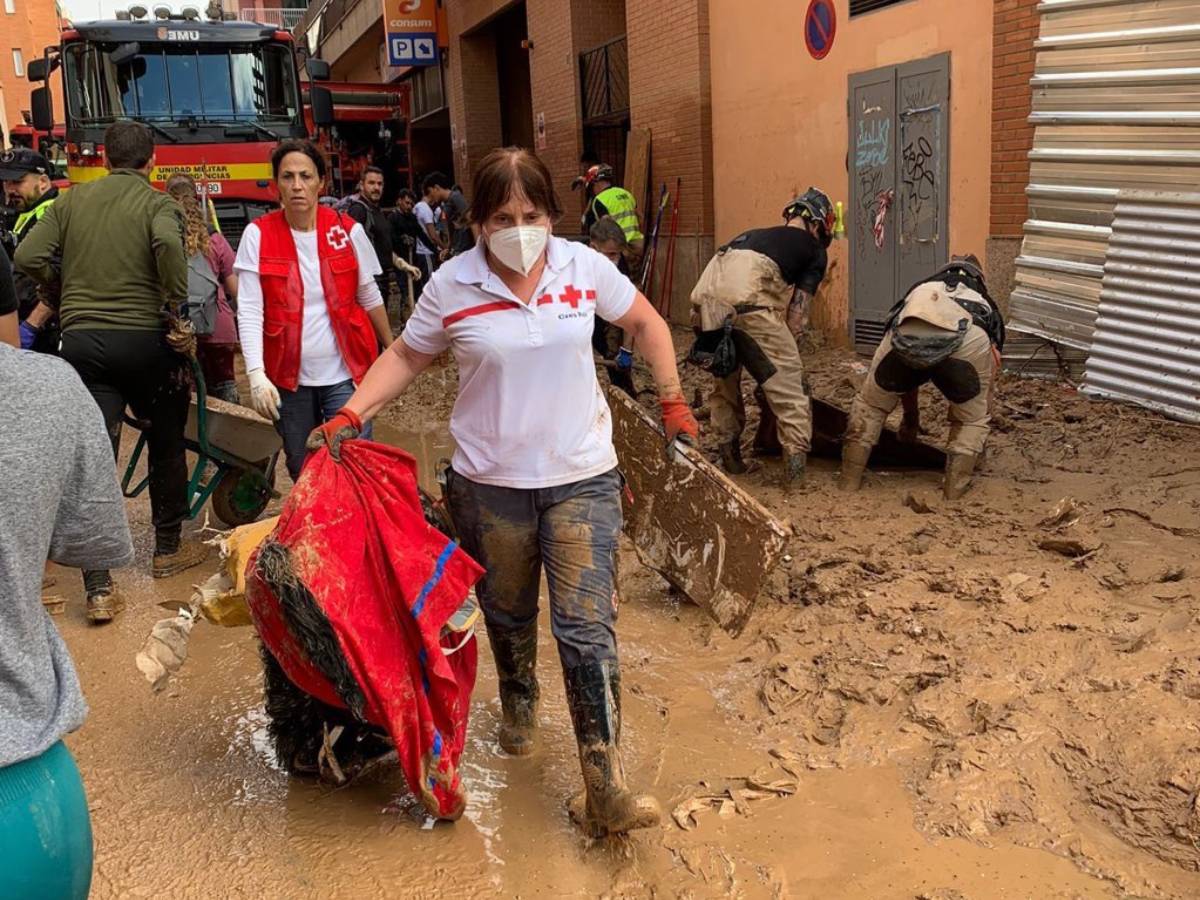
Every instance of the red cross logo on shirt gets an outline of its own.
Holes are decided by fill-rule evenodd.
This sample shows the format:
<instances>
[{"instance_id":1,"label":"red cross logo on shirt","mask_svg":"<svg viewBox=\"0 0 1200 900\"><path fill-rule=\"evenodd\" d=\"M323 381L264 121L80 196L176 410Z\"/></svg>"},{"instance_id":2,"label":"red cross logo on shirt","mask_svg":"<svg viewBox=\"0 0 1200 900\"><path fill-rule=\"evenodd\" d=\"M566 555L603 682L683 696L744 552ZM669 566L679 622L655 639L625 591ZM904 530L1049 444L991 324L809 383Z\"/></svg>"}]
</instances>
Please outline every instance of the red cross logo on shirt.
<instances>
[{"instance_id":1,"label":"red cross logo on shirt","mask_svg":"<svg viewBox=\"0 0 1200 900\"><path fill-rule=\"evenodd\" d=\"M335 250L341 250L345 248L349 241L349 236L345 230L341 225L334 225L326 232L326 238L329 245Z\"/></svg>"},{"instance_id":2,"label":"red cross logo on shirt","mask_svg":"<svg viewBox=\"0 0 1200 900\"><path fill-rule=\"evenodd\" d=\"M563 292L559 296L559 301L568 304L574 309L578 309L579 301L583 298L583 294L570 283Z\"/></svg>"}]
</instances>

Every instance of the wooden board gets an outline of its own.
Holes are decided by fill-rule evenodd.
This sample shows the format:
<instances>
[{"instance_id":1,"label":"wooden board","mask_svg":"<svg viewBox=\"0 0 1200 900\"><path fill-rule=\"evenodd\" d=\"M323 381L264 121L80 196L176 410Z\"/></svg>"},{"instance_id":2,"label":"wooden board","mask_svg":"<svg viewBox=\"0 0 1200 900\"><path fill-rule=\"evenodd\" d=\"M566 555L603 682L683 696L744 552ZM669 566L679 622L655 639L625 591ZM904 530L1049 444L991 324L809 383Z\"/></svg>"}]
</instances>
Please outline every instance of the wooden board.
<instances>
[{"instance_id":1,"label":"wooden board","mask_svg":"<svg viewBox=\"0 0 1200 900\"><path fill-rule=\"evenodd\" d=\"M625 530L636 547L639 559L707 612L724 629L735 637L745 628L767 575L782 557L792 532L788 525L772 516L758 501L727 478L697 450L677 443L668 456L663 432L643 408L617 388L609 388L608 398L613 420L613 436L620 464L634 499L625 499Z\"/></svg>"},{"instance_id":2,"label":"wooden board","mask_svg":"<svg viewBox=\"0 0 1200 900\"><path fill-rule=\"evenodd\" d=\"M649 170L651 139L651 131L646 128L632 128L628 133L623 187L632 194L638 206L638 211L643 233L648 233L651 223L647 223L647 187L649 180Z\"/></svg>"}]
</instances>

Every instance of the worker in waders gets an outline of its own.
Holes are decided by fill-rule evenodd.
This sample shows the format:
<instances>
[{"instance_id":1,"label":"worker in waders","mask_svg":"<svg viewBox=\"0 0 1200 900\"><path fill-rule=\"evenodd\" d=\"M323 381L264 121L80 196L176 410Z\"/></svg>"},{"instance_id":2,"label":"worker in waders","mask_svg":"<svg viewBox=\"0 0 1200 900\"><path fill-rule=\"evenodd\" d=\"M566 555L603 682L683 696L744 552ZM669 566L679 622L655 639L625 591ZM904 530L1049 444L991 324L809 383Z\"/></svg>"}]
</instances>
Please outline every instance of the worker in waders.
<instances>
[{"instance_id":1,"label":"worker in waders","mask_svg":"<svg viewBox=\"0 0 1200 900\"><path fill-rule=\"evenodd\" d=\"M572 815L593 837L658 825L662 814L656 799L634 793L626 782L621 753L621 673L618 661L614 596L618 539L622 523L621 480L612 438L612 417L597 379L591 348L594 316L601 316L629 334L654 375L668 443L684 434L694 440L699 430L682 393L669 326L618 268L588 246L552 236L551 230L562 213L547 166L529 151L511 148L491 152L475 170L468 221L480 234L476 247L444 264L433 276L400 338L377 360L341 413L312 434L315 445L327 444L334 455L442 353L452 351L461 373L449 430L457 445L447 477L448 506L461 546L487 570L477 589L499 678L502 719L498 742L509 754L526 755L534 749L540 691L536 670L540 577L545 567L551 612L551 628L557 643L586 791L572 806Z\"/></svg>"},{"instance_id":2,"label":"worker in waders","mask_svg":"<svg viewBox=\"0 0 1200 900\"><path fill-rule=\"evenodd\" d=\"M950 432L943 490L946 499L958 499L969 489L972 473L990 430L989 398L1006 332L1001 312L989 294L976 256L957 257L909 290L893 308L885 325L885 334L851 409L843 449L840 485L845 490L858 490L871 452L890 413L903 401L904 412L900 435L903 440L915 441L920 429L917 393L921 385L932 381L949 403Z\"/></svg>"},{"instance_id":3,"label":"worker in waders","mask_svg":"<svg viewBox=\"0 0 1200 900\"><path fill-rule=\"evenodd\" d=\"M629 248L628 257L633 269L644 251L644 236L640 229L636 199L629 191L614 185L614 171L610 165L600 164L590 167L584 175L574 179L573 189L581 186L591 193L592 198L585 213L583 221L584 232L590 234L592 226L606 216L610 217L621 227Z\"/></svg>"},{"instance_id":4,"label":"worker in waders","mask_svg":"<svg viewBox=\"0 0 1200 900\"><path fill-rule=\"evenodd\" d=\"M774 414L785 456L784 485L795 486L803 481L812 432L810 403L803 384L803 367L796 340L803 326L805 308L824 278L835 219L833 206L826 194L812 186L783 210L785 225L747 231L720 248L705 269L691 294L693 325L698 331L698 345L709 335L718 335L728 327L737 355L732 371L715 370L716 379L709 400L712 426L719 440L722 466L733 475L746 472L741 453L741 435L746 422L741 383L742 368L746 369L760 386L770 412Z\"/></svg>"}]
</instances>

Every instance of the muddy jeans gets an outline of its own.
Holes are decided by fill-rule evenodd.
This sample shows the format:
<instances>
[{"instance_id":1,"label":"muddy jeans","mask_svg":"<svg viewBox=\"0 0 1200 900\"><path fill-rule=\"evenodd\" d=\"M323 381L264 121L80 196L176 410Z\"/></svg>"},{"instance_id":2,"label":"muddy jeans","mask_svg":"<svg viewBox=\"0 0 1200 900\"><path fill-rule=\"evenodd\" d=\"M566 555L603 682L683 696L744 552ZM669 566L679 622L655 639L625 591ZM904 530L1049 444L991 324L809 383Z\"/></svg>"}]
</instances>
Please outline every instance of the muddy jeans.
<instances>
[{"instance_id":1,"label":"muddy jeans","mask_svg":"<svg viewBox=\"0 0 1200 900\"><path fill-rule=\"evenodd\" d=\"M975 454L982 452L990 428L989 398L997 363L989 337L978 325L971 324L961 346L945 360L928 369L915 369L905 363L893 349L891 335L887 334L876 351L869 371L851 407L845 440L871 447L878 441L882 427L904 394L931 381L947 399L949 406L950 430L947 449L952 453Z\"/></svg>"},{"instance_id":2,"label":"muddy jeans","mask_svg":"<svg viewBox=\"0 0 1200 900\"><path fill-rule=\"evenodd\" d=\"M569 669L585 663L617 660L614 599L618 538L622 523L619 473L615 470L571 484L541 489L519 489L478 484L452 471L448 473L449 510L463 548L487 570L477 592L488 625L511 631L529 626L538 616L541 568L545 566L550 598L552 632L558 644L561 663Z\"/></svg>"},{"instance_id":3,"label":"muddy jeans","mask_svg":"<svg viewBox=\"0 0 1200 900\"><path fill-rule=\"evenodd\" d=\"M744 348L756 346L764 359L746 367L755 375L777 420L780 443L788 454L804 454L811 449L812 425L810 403L803 386L803 365L795 340L785 323L783 310L757 310L738 314L734 327L740 362L746 364ZM742 366L727 378L715 380L709 399L712 430L721 443L739 440L746 421L741 385Z\"/></svg>"}]
</instances>

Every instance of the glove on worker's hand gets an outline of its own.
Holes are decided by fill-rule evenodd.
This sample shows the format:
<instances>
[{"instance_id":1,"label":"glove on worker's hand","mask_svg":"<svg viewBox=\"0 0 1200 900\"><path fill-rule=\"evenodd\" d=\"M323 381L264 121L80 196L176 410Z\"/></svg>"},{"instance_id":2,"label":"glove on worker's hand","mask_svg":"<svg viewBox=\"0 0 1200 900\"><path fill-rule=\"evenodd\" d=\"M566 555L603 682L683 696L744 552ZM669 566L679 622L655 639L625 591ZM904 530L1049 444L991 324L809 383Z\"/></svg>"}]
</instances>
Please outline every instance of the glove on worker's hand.
<instances>
[{"instance_id":1,"label":"glove on worker's hand","mask_svg":"<svg viewBox=\"0 0 1200 900\"><path fill-rule=\"evenodd\" d=\"M674 397L660 399L665 431L668 445L680 438L691 444L697 443L699 438L699 427L687 402L681 397Z\"/></svg>"},{"instance_id":2,"label":"glove on worker's hand","mask_svg":"<svg viewBox=\"0 0 1200 900\"><path fill-rule=\"evenodd\" d=\"M171 349L180 354L187 357L194 357L196 353L197 339L193 325L190 320L176 316L169 316L166 340Z\"/></svg>"},{"instance_id":3,"label":"glove on worker's hand","mask_svg":"<svg viewBox=\"0 0 1200 900\"><path fill-rule=\"evenodd\" d=\"M344 407L329 420L312 431L307 439L306 447L311 450L317 450L327 445L333 460L340 462L341 445L346 440L356 439L362 433L362 419L348 408Z\"/></svg>"},{"instance_id":4,"label":"glove on worker's hand","mask_svg":"<svg viewBox=\"0 0 1200 900\"><path fill-rule=\"evenodd\" d=\"M919 420L907 417L903 418L898 430L898 438L901 443L908 444L914 444L918 442L920 434L924 433L924 429L921 426Z\"/></svg>"},{"instance_id":5,"label":"glove on worker's hand","mask_svg":"<svg viewBox=\"0 0 1200 900\"><path fill-rule=\"evenodd\" d=\"M261 367L247 372L251 390L251 407L262 416L275 421L279 420L280 397L277 389L268 378Z\"/></svg>"},{"instance_id":6,"label":"glove on worker's hand","mask_svg":"<svg viewBox=\"0 0 1200 900\"><path fill-rule=\"evenodd\" d=\"M21 321L18 326L20 342L20 348L27 350L31 349L41 329L36 328L25 321Z\"/></svg>"}]
</instances>

